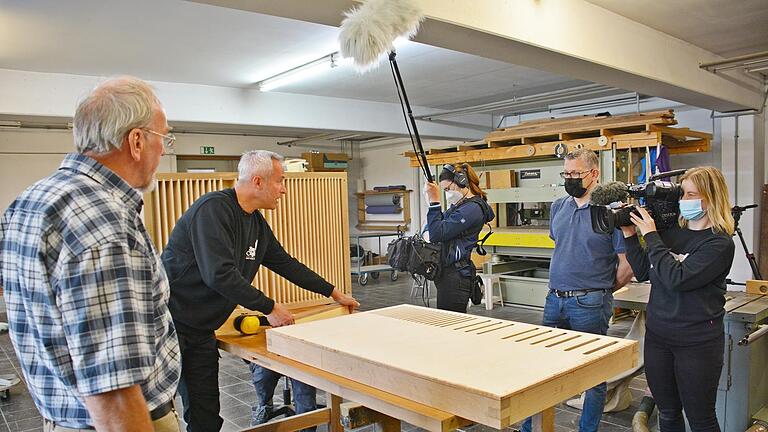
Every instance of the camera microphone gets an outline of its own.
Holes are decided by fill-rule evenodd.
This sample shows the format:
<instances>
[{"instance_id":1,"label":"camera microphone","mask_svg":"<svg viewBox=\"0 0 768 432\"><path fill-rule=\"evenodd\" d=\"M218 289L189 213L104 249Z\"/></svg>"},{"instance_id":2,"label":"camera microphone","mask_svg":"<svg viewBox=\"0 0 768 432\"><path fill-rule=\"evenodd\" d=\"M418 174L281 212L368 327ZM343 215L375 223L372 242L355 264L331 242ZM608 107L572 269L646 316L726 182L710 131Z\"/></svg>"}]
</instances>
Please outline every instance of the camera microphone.
<instances>
[{"instance_id":1,"label":"camera microphone","mask_svg":"<svg viewBox=\"0 0 768 432\"><path fill-rule=\"evenodd\" d=\"M627 185L619 181L616 181L597 185L591 193L590 204L600 206L606 206L618 202L626 202L629 197L628 189Z\"/></svg>"}]
</instances>

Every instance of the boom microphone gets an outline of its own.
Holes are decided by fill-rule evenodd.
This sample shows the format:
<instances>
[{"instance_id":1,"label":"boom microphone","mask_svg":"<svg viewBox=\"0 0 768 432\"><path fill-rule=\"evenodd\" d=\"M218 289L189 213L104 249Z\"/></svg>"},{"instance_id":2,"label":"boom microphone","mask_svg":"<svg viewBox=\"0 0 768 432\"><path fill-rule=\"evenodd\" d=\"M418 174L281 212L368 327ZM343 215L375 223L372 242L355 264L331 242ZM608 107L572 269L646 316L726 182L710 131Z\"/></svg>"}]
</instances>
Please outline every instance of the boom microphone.
<instances>
[{"instance_id":1,"label":"boom microphone","mask_svg":"<svg viewBox=\"0 0 768 432\"><path fill-rule=\"evenodd\" d=\"M617 202L626 202L629 197L627 184L617 181L611 182L604 185L600 184L595 187L591 194L590 202L592 205L605 206Z\"/></svg>"},{"instance_id":2,"label":"boom microphone","mask_svg":"<svg viewBox=\"0 0 768 432\"><path fill-rule=\"evenodd\" d=\"M358 71L364 72L377 66L383 55L393 50L393 42L399 37L405 37L409 38L416 34L424 16L418 5L411 0L368 0L360 6L344 13L346 17L342 22L339 37L341 57L352 58Z\"/></svg>"},{"instance_id":3,"label":"boom microphone","mask_svg":"<svg viewBox=\"0 0 768 432\"><path fill-rule=\"evenodd\" d=\"M345 13L346 17L342 22L339 36L340 52L343 57L352 57L356 70L363 72L374 68L385 53L389 52L389 60L410 138L420 166L425 177L429 183L434 181L410 105L396 60L396 54L393 48L394 41L399 37L410 37L416 34L425 15L413 0L368 0L360 6Z\"/></svg>"}]
</instances>

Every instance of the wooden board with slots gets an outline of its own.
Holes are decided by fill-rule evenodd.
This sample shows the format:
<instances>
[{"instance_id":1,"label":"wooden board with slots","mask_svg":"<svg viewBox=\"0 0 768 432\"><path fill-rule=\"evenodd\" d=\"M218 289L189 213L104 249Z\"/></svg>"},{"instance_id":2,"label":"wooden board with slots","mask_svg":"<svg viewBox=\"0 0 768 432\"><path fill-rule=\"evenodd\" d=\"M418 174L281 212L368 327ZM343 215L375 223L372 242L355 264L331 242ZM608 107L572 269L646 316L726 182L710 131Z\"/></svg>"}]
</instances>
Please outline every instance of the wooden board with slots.
<instances>
[{"instance_id":1,"label":"wooden board with slots","mask_svg":"<svg viewBox=\"0 0 768 432\"><path fill-rule=\"evenodd\" d=\"M272 329L267 332L267 348L271 352L419 403L434 407L476 422L500 429L550 407L636 365L638 360L637 342L616 338L407 305L392 307L294 326Z\"/></svg>"}]
</instances>

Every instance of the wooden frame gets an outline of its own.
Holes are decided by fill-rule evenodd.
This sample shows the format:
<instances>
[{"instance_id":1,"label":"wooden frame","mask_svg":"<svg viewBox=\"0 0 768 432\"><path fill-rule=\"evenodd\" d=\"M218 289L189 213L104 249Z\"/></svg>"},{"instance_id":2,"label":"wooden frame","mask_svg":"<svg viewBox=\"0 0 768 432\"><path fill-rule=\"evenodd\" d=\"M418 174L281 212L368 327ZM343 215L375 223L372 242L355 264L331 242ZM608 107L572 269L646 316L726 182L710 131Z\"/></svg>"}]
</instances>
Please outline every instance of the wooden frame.
<instances>
[{"instance_id":1,"label":"wooden frame","mask_svg":"<svg viewBox=\"0 0 768 432\"><path fill-rule=\"evenodd\" d=\"M345 293L351 293L351 265L349 257L349 230L347 173L304 173L286 172L285 179L287 192L277 209L262 212L277 238L289 253ZM208 192L233 187L237 179L237 173L163 173L157 175L157 188L144 196L145 206L144 211L145 225L159 252L164 248L177 221L196 199ZM332 303L330 299L300 288L263 267L257 274L253 284L276 302L303 306Z\"/></svg>"}]
</instances>

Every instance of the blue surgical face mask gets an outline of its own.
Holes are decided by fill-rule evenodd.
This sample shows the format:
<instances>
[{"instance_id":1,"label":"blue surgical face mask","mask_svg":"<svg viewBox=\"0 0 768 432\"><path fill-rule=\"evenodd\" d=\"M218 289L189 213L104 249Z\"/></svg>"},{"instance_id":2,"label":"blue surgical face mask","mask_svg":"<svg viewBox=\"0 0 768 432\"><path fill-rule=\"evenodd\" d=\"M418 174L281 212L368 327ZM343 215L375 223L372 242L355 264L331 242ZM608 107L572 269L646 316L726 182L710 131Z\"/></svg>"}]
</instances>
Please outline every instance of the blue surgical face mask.
<instances>
[{"instance_id":1,"label":"blue surgical face mask","mask_svg":"<svg viewBox=\"0 0 768 432\"><path fill-rule=\"evenodd\" d=\"M702 199L692 199L690 200L681 200L679 203L680 213L682 217L688 221L694 221L699 219L706 214L702 207Z\"/></svg>"}]
</instances>

